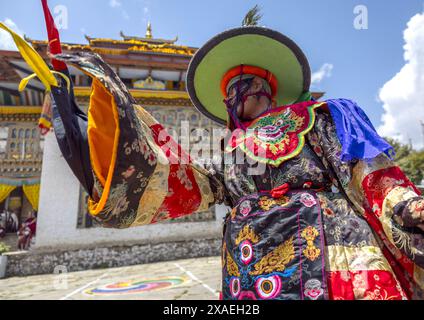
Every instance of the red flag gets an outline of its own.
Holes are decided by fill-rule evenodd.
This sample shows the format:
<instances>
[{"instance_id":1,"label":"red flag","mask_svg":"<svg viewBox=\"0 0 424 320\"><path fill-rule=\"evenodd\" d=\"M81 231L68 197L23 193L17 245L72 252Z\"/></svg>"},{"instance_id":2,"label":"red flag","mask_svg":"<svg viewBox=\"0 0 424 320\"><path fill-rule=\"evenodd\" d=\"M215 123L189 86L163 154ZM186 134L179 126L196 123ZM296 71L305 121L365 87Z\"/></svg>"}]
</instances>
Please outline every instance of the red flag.
<instances>
[{"instance_id":1,"label":"red flag","mask_svg":"<svg viewBox=\"0 0 424 320\"><path fill-rule=\"evenodd\" d=\"M58 30L55 24L53 16L52 16L48 6L47 0L41 0L43 8L45 19L48 36L49 46L49 52L52 54L58 54L62 53L60 38ZM56 71L60 71L67 70L66 64L62 62L55 59L52 59L53 66Z\"/></svg>"}]
</instances>

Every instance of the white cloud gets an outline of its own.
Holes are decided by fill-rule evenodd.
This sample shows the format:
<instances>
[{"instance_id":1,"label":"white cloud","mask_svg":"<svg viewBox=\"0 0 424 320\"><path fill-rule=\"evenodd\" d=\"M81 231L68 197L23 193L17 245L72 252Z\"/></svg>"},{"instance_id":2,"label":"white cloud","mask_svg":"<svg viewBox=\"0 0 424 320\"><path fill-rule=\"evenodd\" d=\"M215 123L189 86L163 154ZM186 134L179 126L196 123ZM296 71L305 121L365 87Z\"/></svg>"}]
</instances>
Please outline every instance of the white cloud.
<instances>
[{"instance_id":1,"label":"white cloud","mask_svg":"<svg viewBox=\"0 0 424 320\"><path fill-rule=\"evenodd\" d=\"M123 8L122 3L120 0L110 0L109 2L109 6L112 8L121 10L120 11L122 16L125 20L129 20L130 18L130 17L127 11Z\"/></svg>"},{"instance_id":2,"label":"white cloud","mask_svg":"<svg viewBox=\"0 0 424 320\"><path fill-rule=\"evenodd\" d=\"M110 0L109 2L109 6L113 8L121 7L122 5L122 3L118 0Z\"/></svg>"},{"instance_id":3,"label":"white cloud","mask_svg":"<svg viewBox=\"0 0 424 320\"><path fill-rule=\"evenodd\" d=\"M380 89L379 98L383 104L384 112L382 116L382 124L378 129L379 134L383 136L394 137L405 143L411 142L415 148L422 148L424 138L421 130L420 121L424 121L424 14L418 14L411 18L404 33L404 54L405 64L399 72Z\"/></svg>"},{"instance_id":4,"label":"white cloud","mask_svg":"<svg viewBox=\"0 0 424 320\"><path fill-rule=\"evenodd\" d=\"M143 11L143 17L142 19L145 24L147 24L147 22L151 20L150 17L151 16L150 9L150 1L148 0L140 0L138 1Z\"/></svg>"},{"instance_id":5,"label":"white cloud","mask_svg":"<svg viewBox=\"0 0 424 320\"><path fill-rule=\"evenodd\" d=\"M2 30L0 30L0 49L3 50L10 50L17 51L17 49L13 40L11 36L6 31ZM18 34L23 36L23 33L11 19L7 18L3 21L3 23Z\"/></svg>"},{"instance_id":6,"label":"white cloud","mask_svg":"<svg viewBox=\"0 0 424 320\"><path fill-rule=\"evenodd\" d=\"M331 76L332 71L334 67L333 65L329 63L324 63L319 70L313 73L312 72L311 81L312 86L316 86L320 84L323 80L325 78L327 78Z\"/></svg>"}]
</instances>

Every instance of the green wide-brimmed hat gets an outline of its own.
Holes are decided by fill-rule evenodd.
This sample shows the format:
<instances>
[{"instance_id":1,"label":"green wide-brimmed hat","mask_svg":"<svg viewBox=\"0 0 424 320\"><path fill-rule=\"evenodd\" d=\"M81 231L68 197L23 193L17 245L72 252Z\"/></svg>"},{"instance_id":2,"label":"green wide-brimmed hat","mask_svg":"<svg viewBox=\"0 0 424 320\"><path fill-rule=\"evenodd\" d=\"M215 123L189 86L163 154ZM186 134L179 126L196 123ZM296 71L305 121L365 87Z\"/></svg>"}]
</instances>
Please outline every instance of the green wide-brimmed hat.
<instances>
[{"instance_id":1,"label":"green wide-brimmed hat","mask_svg":"<svg viewBox=\"0 0 424 320\"><path fill-rule=\"evenodd\" d=\"M297 44L283 34L267 28L254 26L247 26L229 30L215 36L196 52L192 59L188 69L187 78L187 89L194 106L207 117L222 124L226 124L227 118L227 113L221 90L221 81L226 73L231 69L240 65L248 65L258 67L269 71L275 76L278 82L277 92L275 98L277 105L286 105L294 103L303 95L309 91L311 76L310 66L306 57Z\"/></svg>"}]
</instances>

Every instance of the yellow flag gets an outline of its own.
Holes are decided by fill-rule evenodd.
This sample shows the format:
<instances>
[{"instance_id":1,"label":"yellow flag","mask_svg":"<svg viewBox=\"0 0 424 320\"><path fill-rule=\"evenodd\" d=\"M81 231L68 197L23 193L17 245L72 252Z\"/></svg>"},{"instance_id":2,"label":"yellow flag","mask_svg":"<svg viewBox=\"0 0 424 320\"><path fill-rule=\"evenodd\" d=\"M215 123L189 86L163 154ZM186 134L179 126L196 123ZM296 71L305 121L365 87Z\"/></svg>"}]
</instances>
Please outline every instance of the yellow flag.
<instances>
[{"instance_id":1,"label":"yellow flag","mask_svg":"<svg viewBox=\"0 0 424 320\"><path fill-rule=\"evenodd\" d=\"M57 80L51 71L48 66L42 58L31 45L30 45L21 37L12 30L2 23L0 21L0 28L4 30L9 33L12 37L17 47L23 58L47 89L49 91L51 86L58 86Z\"/></svg>"}]
</instances>

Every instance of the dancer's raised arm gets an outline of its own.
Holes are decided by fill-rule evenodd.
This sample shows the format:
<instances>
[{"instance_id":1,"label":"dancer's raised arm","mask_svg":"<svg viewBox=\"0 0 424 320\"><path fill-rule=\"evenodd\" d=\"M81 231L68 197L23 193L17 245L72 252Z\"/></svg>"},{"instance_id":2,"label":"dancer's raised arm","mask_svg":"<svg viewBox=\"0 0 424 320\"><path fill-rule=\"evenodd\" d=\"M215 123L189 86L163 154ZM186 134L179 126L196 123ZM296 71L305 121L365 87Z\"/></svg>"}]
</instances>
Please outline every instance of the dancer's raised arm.
<instances>
[{"instance_id":1,"label":"dancer's raised arm","mask_svg":"<svg viewBox=\"0 0 424 320\"><path fill-rule=\"evenodd\" d=\"M19 36L6 27L0 25L4 29L12 34L23 57L51 93L53 104L53 125L62 153L78 179L82 183L92 176L94 181L89 200L89 213L105 227L124 228L143 225L207 210L212 204L223 201L223 184L212 174L194 163L190 158L155 119L140 106L138 106L126 87L113 70L97 54L85 52L71 55L56 55L56 59L76 67L92 78L92 89L87 117L80 112L73 98L71 81L65 73L61 73L57 78L34 49Z\"/></svg>"}]
</instances>

